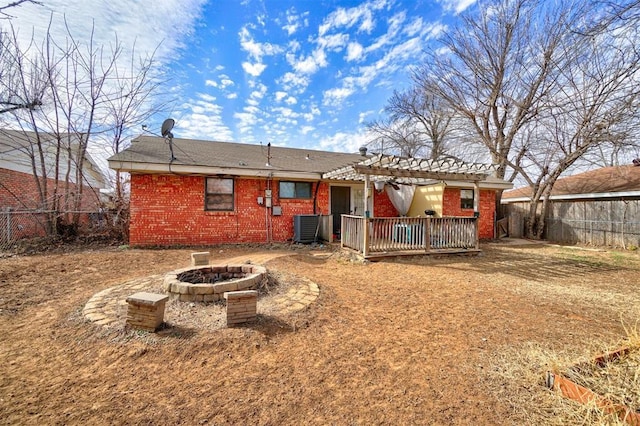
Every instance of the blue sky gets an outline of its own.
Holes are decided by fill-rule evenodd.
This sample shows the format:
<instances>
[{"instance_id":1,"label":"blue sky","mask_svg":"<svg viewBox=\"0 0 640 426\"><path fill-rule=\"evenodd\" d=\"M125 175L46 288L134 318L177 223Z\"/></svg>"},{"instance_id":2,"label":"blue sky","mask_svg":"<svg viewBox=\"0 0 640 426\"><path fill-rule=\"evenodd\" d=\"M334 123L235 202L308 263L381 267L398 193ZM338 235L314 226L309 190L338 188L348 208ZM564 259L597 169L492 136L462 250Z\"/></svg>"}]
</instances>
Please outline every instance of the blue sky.
<instances>
[{"instance_id":1,"label":"blue sky","mask_svg":"<svg viewBox=\"0 0 640 426\"><path fill-rule=\"evenodd\" d=\"M52 15L52 32L63 33L65 16L73 34L81 40L89 33L93 20L97 40L108 44L116 33L125 46L135 45L138 53L152 50L160 43L156 56L169 75L166 90L175 98L167 112L148 124L150 128L159 128L163 118L170 116L177 121L173 134L178 137L266 144L352 152L367 141L365 122L382 117L380 112L394 89L401 90L409 86L411 67L418 65L425 50L437 48L432 41L465 10L472 7L475 0L389 0L353 1L324 0L312 1L163 0L150 2L122 0L44 0L45 7L24 6L14 10L13 25L19 29L22 37L43 34Z\"/></svg>"}]
</instances>

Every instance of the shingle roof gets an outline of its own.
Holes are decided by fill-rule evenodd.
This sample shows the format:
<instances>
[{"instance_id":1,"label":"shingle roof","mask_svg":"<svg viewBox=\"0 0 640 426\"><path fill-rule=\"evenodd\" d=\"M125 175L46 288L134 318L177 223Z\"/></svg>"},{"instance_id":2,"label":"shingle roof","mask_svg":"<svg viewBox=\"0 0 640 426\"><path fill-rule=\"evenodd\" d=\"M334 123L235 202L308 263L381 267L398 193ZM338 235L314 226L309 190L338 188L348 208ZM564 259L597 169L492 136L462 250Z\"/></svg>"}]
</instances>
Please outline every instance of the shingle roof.
<instances>
[{"instance_id":1,"label":"shingle roof","mask_svg":"<svg viewBox=\"0 0 640 426\"><path fill-rule=\"evenodd\" d=\"M575 194L589 194L640 191L640 167L630 165L622 166L606 167L566 177L558 180L554 186L551 195L556 196ZM523 187L508 191L503 193L502 199L507 199L525 197L531 196L531 187Z\"/></svg>"},{"instance_id":2,"label":"shingle roof","mask_svg":"<svg viewBox=\"0 0 640 426\"><path fill-rule=\"evenodd\" d=\"M359 154L353 154L271 146L270 152L266 145L254 145L241 143L221 142L173 138L173 149L175 160L171 162L172 166L210 167L255 170L322 173L360 161L364 158ZM110 165L114 167L118 163L159 164L169 165L171 156L168 141L160 137L140 136L134 140L129 148L109 158ZM136 164L129 164L131 168Z\"/></svg>"}]
</instances>

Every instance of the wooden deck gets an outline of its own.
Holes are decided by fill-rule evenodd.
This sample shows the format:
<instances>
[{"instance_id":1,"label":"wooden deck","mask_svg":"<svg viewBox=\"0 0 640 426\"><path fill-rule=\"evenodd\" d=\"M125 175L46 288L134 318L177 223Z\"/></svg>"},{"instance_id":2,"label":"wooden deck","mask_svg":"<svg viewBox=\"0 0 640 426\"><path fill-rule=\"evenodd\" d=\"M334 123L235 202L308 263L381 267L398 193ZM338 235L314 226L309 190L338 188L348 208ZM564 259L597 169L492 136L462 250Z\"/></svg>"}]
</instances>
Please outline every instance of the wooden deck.
<instances>
[{"instance_id":1,"label":"wooden deck","mask_svg":"<svg viewBox=\"0 0 640 426\"><path fill-rule=\"evenodd\" d=\"M341 246L355 251L366 259L371 259L395 256L442 254L476 254L480 252L476 217L450 217L440 218L422 217L410 218L404 217L382 218L367 218L359 216L342 215L342 224Z\"/></svg>"}]
</instances>

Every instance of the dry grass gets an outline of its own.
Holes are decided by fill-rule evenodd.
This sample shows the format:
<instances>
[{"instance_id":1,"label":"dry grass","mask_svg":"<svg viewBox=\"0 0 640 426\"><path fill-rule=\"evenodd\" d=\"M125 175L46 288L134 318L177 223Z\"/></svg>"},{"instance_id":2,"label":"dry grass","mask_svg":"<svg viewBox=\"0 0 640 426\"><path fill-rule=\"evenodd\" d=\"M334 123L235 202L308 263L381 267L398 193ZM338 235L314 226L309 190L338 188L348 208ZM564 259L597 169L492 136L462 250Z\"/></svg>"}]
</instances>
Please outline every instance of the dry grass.
<instances>
[{"instance_id":1,"label":"dry grass","mask_svg":"<svg viewBox=\"0 0 640 426\"><path fill-rule=\"evenodd\" d=\"M621 404L636 410L640 407L640 335L636 326L631 328L625 327L627 338L617 344L607 343L599 340L585 341L583 347L578 350L554 349L531 343L516 347L506 348L492 359L492 370L495 376L493 391L503 400L508 401L514 411L514 417L528 424L567 425L628 425L615 414L603 412L594 402L589 404L579 404L564 397L556 391L548 389L545 384L545 372L550 371L558 372L576 383L589 389L617 404ZM599 366L594 361L595 357L621 347L629 347L630 351L618 359Z\"/></svg>"},{"instance_id":2,"label":"dry grass","mask_svg":"<svg viewBox=\"0 0 640 426\"><path fill-rule=\"evenodd\" d=\"M555 247L504 247L489 245L478 257L414 258L360 263L328 251L323 256L297 251L267 263L278 282L266 281L258 303L275 299L299 279L317 282L321 294L311 306L293 314L264 313L256 324L245 328L216 328L208 309L193 309L188 303L179 320L169 310L165 316L174 326L161 333L130 334L124 327L110 330L85 322L80 313L82 307L95 292L127 282L157 276L160 285L162 274L188 263L190 250L105 250L0 259L0 406L0 424L102 424L106 418L113 424L387 424L531 424L554 425L621 424L618 418L567 400L544 386L546 370L562 372L624 343L625 323L634 324L640 317L640 300L637 289L639 254L569 250ZM252 248L215 252L216 260L262 254ZM604 386L624 399L630 382L602 382ZM625 327L628 341L638 341L633 327ZM199 321L211 321L211 327L198 328Z\"/></svg>"},{"instance_id":3,"label":"dry grass","mask_svg":"<svg viewBox=\"0 0 640 426\"><path fill-rule=\"evenodd\" d=\"M622 354L619 358L611 360L602 365L592 361L569 368L562 373L574 382L591 390L616 404L624 405L636 411L640 408L640 337L635 326L632 330L627 328L628 335L627 340L623 342L622 347L629 348L629 352Z\"/></svg>"}]
</instances>

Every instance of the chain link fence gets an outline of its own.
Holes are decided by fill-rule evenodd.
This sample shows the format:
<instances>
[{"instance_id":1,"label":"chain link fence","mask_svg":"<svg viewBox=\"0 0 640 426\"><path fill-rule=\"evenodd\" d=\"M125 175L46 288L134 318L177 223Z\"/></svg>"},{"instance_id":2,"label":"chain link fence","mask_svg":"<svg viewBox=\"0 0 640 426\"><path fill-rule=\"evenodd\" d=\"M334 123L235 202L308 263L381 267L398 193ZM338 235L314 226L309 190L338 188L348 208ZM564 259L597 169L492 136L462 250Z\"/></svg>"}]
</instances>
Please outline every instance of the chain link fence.
<instances>
[{"instance_id":1,"label":"chain link fence","mask_svg":"<svg viewBox=\"0 0 640 426\"><path fill-rule=\"evenodd\" d=\"M0 252L10 251L22 240L48 236L47 229L47 216L53 212L38 210L17 210L9 208L0 209ZM69 217L75 213L81 213L80 224L81 232L88 233L98 233L107 231L109 224L109 213L93 212L81 211L83 212L56 212L57 218ZM59 232L62 225L58 223Z\"/></svg>"},{"instance_id":2,"label":"chain link fence","mask_svg":"<svg viewBox=\"0 0 640 426\"><path fill-rule=\"evenodd\" d=\"M46 236L46 212L38 211L33 211L5 209L0 210L0 251L4 251L8 250L12 247L20 240L25 238L42 237Z\"/></svg>"}]
</instances>

